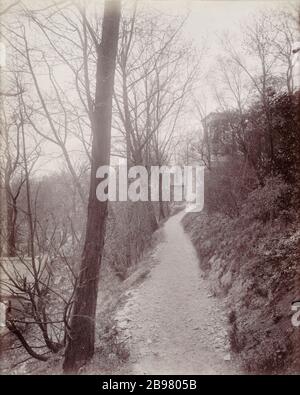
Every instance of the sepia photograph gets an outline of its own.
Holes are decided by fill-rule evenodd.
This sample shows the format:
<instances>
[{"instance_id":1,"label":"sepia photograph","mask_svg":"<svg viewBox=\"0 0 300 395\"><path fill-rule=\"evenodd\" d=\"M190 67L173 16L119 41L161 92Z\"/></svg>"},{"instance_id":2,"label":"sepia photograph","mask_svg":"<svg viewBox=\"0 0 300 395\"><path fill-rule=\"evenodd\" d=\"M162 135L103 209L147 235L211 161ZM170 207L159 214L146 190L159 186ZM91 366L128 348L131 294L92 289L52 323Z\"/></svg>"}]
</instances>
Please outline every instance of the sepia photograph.
<instances>
[{"instance_id":1,"label":"sepia photograph","mask_svg":"<svg viewBox=\"0 0 300 395\"><path fill-rule=\"evenodd\" d=\"M0 0L0 376L46 376L96 376L97 390L200 390L199 376L300 375L300 0Z\"/></svg>"}]
</instances>

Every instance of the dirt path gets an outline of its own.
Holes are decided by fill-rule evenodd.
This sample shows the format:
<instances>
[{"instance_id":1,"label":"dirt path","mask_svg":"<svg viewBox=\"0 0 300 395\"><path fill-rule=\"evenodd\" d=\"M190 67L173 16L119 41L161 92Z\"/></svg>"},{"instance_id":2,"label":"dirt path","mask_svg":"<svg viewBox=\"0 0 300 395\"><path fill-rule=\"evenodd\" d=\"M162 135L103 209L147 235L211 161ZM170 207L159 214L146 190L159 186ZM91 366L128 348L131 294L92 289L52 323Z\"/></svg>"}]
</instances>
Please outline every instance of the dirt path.
<instances>
[{"instance_id":1,"label":"dirt path","mask_svg":"<svg viewBox=\"0 0 300 395\"><path fill-rule=\"evenodd\" d=\"M164 240L159 243L154 254L157 264L153 267L149 276L137 289L131 291L127 303L117 314L119 325L129 336L130 340L131 356L130 373L135 374L219 374L238 373L230 359L227 334L224 314L218 300L210 295L206 281L202 279L197 256L191 241L185 233L180 222L185 213L181 212L168 220L163 228Z\"/></svg>"}]
</instances>

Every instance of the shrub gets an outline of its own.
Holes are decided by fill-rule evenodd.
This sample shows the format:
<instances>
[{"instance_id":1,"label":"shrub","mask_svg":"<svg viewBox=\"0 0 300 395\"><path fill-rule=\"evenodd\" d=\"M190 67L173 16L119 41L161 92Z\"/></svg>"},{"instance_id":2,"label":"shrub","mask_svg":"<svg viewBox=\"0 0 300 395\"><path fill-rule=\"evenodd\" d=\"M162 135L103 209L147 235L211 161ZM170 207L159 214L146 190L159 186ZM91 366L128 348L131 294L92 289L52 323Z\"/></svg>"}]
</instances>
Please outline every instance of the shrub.
<instances>
[{"instance_id":1,"label":"shrub","mask_svg":"<svg viewBox=\"0 0 300 395\"><path fill-rule=\"evenodd\" d=\"M289 207L289 205L291 198L291 194L290 187L279 177L267 178L264 186L260 186L251 192L244 203L242 208L241 215L249 219L256 219L265 223L278 217L281 211Z\"/></svg>"}]
</instances>

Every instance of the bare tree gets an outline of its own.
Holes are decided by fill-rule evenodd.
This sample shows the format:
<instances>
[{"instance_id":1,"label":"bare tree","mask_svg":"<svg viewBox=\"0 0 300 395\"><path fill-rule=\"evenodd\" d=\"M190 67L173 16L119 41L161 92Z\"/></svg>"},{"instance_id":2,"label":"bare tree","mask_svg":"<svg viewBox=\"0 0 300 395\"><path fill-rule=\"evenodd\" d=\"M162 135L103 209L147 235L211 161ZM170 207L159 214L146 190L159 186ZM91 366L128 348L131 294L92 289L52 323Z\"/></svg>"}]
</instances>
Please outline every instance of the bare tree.
<instances>
[{"instance_id":1,"label":"bare tree","mask_svg":"<svg viewBox=\"0 0 300 395\"><path fill-rule=\"evenodd\" d=\"M272 116L270 110L270 101L276 89L280 90L283 84L287 87L288 91L292 91L291 72L292 72L290 47L293 35L292 28L289 23L289 17L287 13L278 20L278 17L266 12L261 12L252 22L245 25L244 28L243 44L247 56L252 56L252 65L247 62L243 53L237 51L231 39L227 36L221 41L229 58L229 62L233 62L247 77L253 88L251 96L256 92L261 101L267 122L268 134L268 155L270 162L270 168L274 168L274 139L272 125ZM239 72L230 76L228 73L228 68L223 68L223 76L236 101L240 114L242 109L241 104L241 91L236 83L235 75L239 75ZM286 74L286 78L282 79L282 69Z\"/></svg>"},{"instance_id":2,"label":"bare tree","mask_svg":"<svg viewBox=\"0 0 300 395\"><path fill-rule=\"evenodd\" d=\"M20 140L17 155L22 157L22 165L24 172L24 180L26 192L26 208L23 212L28 226L28 240L29 248L28 255L17 250L13 244L15 258L5 258L1 260L1 277L0 282L2 297L7 300L6 325L10 332L14 334L31 357L44 361L48 359L46 355L35 351L36 346L30 343L23 332L22 327L28 325L38 327L42 343L41 348L45 348L56 354L65 344L71 302L73 295L72 289L67 297L62 292L55 290L52 283L53 263L57 256L57 252L53 248L52 242L56 229L54 229L48 248L40 244L39 232L37 230L37 221L34 210L32 198L30 172L35 162L31 163L28 156L28 148L26 144L25 121L24 110L21 97L18 96L18 112L16 120L18 136ZM60 311L50 312L52 306L47 303L47 299L52 299L52 305L54 296L64 306ZM66 259L68 268L73 272ZM18 79L17 86L21 87Z\"/></svg>"},{"instance_id":3,"label":"bare tree","mask_svg":"<svg viewBox=\"0 0 300 395\"><path fill-rule=\"evenodd\" d=\"M139 164L150 165L151 141L157 140L159 135L165 152L167 146L166 141L170 142L186 97L198 71L196 62L188 67L186 60L193 57L193 49L188 45L183 45L178 36L184 23L184 19L179 23L172 20L166 21L154 14L147 26L142 16L137 17L137 11L135 6L131 19L122 21L122 29L120 50L118 55L117 82L114 97L116 105L116 112L118 119L114 125L126 142L126 155L128 164Z\"/></svg>"},{"instance_id":4,"label":"bare tree","mask_svg":"<svg viewBox=\"0 0 300 395\"><path fill-rule=\"evenodd\" d=\"M97 54L96 94L95 98L94 123L92 149L92 161L87 224L85 240L77 288L76 289L68 342L65 356L64 371L76 371L93 356L95 337L95 317L97 300L99 275L104 241L107 212L107 201L101 202L97 200L96 191L99 181L96 177L96 173L99 166L108 165L110 160L112 100L120 18L120 1L105 1L101 44L95 42Z\"/></svg>"},{"instance_id":5,"label":"bare tree","mask_svg":"<svg viewBox=\"0 0 300 395\"><path fill-rule=\"evenodd\" d=\"M1 166L1 172L4 176L4 183L6 206L6 224L7 232L1 236L1 244L7 244L7 256L16 256L17 240L17 236L18 216L19 208L17 203L24 184L26 180L24 168L24 154L22 151L22 136L21 132L23 119L20 115L20 109L24 90L20 85L17 74L14 77L14 85L20 94L6 98L6 104L1 107L2 121L1 145L3 146L3 154ZM40 155L39 142L32 138L32 146L26 154L26 158L28 165L28 173L31 173L34 166Z\"/></svg>"},{"instance_id":6,"label":"bare tree","mask_svg":"<svg viewBox=\"0 0 300 395\"><path fill-rule=\"evenodd\" d=\"M5 160L6 164L4 172L5 176L5 183L7 211L7 237L5 238L7 243L7 252L8 256L16 256L17 228L18 209L17 202L23 185L25 181L25 177L22 170L21 164L22 160L21 147L21 141L20 130L21 126L16 117L14 117L13 122L9 123L5 122L4 129L5 144L6 150ZM15 121L17 123L16 128L16 132L12 138L10 131L14 125ZM8 118L3 117L4 120Z\"/></svg>"},{"instance_id":7,"label":"bare tree","mask_svg":"<svg viewBox=\"0 0 300 395\"><path fill-rule=\"evenodd\" d=\"M281 11L274 13L270 15L270 25L274 31L278 32L277 38L273 43L274 48L273 53L277 56L281 66L283 70L282 69L283 78L285 82L287 90L289 94L294 94L293 77L292 79L293 71L292 57L293 55L292 50L292 46L296 39L297 25L294 20L294 16L293 13L287 10Z\"/></svg>"},{"instance_id":8,"label":"bare tree","mask_svg":"<svg viewBox=\"0 0 300 395\"><path fill-rule=\"evenodd\" d=\"M27 29L23 23L19 22L13 30L9 25L3 24L3 36L8 44L14 49L19 61L19 68L26 77L27 89L24 109L27 120L35 132L46 141L56 146L65 160L68 169L72 177L78 193L83 203L86 203L85 193L81 185L74 161L68 148L68 144L74 135L74 126L82 126L80 122L81 115L75 113L69 109L77 106L71 106L68 96L57 80L55 73L50 66L49 57L43 48L38 49L31 45L28 39ZM35 13L24 8L23 13L36 23ZM40 73L48 75L47 86L47 90L40 80ZM83 141L83 148L88 152L84 139ZM58 7L55 3L52 7ZM27 80L30 75L30 81Z\"/></svg>"},{"instance_id":9,"label":"bare tree","mask_svg":"<svg viewBox=\"0 0 300 395\"><path fill-rule=\"evenodd\" d=\"M135 1L131 17L122 19L121 32L121 43L118 55L117 70L117 82L114 93L115 109L116 114L114 126L120 135L116 151L127 160L127 166L138 165L143 165L147 167L166 164L170 159L170 148L174 143L177 125L194 81L198 72L197 61L190 62L194 55L191 45L182 42L180 38L180 32L185 21L184 17L180 22L154 14L147 16L147 23L141 9L139 10ZM146 202L146 209L152 219L154 231L157 227L155 215L151 202ZM164 218L163 204L160 198L159 218ZM151 193L149 184L149 194Z\"/></svg>"}]
</instances>

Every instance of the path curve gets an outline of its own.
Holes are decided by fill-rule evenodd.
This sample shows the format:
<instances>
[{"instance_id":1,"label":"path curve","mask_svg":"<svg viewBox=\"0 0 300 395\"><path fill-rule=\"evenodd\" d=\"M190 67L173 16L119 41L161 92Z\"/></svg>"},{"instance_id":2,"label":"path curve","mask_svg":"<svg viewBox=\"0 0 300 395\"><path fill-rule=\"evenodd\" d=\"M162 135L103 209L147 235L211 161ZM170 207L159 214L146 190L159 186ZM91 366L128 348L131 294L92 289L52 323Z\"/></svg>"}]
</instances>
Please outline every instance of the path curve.
<instances>
[{"instance_id":1,"label":"path curve","mask_svg":"<svg viewBox=\"0 0 300 395\"><path fill-rule=\"evenodd\" d=\"M210 294L207 282L202 277L196 252L188 236L184 231L180 221L186 212L182 211L169 219L165 224L163 230L164 240L159 243L153 256L157 263L152 269L148 278L136 289L132 290L126 303L118 312L116 318L119 326L129 334L130 340L130 373L135 374L233 374L237 372L230 358L228 337L226 327L226 320L219 301Z\"/></svg>"}]
</instances>

